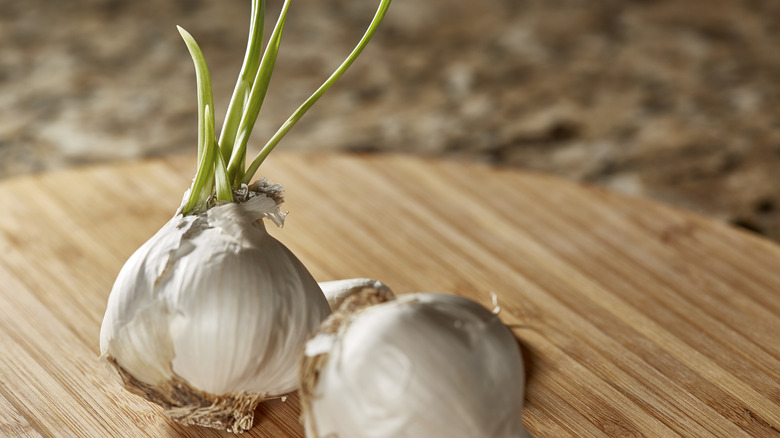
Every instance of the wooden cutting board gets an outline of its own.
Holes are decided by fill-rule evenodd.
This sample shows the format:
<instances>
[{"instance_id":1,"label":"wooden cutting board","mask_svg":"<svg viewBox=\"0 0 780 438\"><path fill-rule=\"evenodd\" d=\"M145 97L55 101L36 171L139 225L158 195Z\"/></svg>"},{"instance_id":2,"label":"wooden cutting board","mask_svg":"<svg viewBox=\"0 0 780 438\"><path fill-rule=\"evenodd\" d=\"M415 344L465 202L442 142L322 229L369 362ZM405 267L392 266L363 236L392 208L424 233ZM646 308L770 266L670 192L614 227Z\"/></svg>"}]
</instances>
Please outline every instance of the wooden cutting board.
<instances>
[{"instance_id":1,"label":"wooden cutting board","mask_svg":"<svg viewBox=\"0 0 780 438\"><path fill-rule=\"evenodd\" d=\"M491 294L496 293L502 317L521 341L529 373L525 423L537 437L616 437L620 436L767 437L780 435L780 246L715 222L661 205L539 175L475 165L391 156L300 155L281 152L264 164L268 178L286 185L288 218L286 228L272 232L301 258L319 281L355 277L372 277L384 281L397 292L440 291L464 295L492 308ZM99 166L9 180L0 185L0 436L114 437L217 436L226 434L202 428L187 428L167 421L157 407L124 391L109 378L97 359L99 330L109 290L124 260L173 214L194 172L193 158L174 157L129 164ZM246 437L301 437L298 399L293 395L286 402L276 401L260 407L255 426Z\"/></svg>"}]
</instances>

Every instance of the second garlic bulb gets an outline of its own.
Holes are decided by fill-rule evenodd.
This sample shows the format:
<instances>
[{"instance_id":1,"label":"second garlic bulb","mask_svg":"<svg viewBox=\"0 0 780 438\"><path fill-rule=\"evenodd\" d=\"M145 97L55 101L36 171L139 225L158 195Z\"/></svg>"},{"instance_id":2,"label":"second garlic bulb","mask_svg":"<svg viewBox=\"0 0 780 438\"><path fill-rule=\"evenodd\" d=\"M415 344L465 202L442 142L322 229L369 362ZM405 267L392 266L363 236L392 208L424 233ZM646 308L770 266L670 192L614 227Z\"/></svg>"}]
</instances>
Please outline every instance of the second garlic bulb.
<instances>
[{"instance_id":1,"label":"second garlic bulb","mask_svg":"<svg viewBox=\"0 0 780 438\"><path fill-rule=\"evenodd\" d=\"M524 366L517 342L507 327L490 311L468 299L449 294L418 294L404 295L373 306L362 307L353 303L370 300L357 294L344 300L342 307L325 321L315 336L307 342L302 367L301 391L307 438L374 438L510 438L529 437L521 419L524 394Z\"/></svg>"}]
</instances>

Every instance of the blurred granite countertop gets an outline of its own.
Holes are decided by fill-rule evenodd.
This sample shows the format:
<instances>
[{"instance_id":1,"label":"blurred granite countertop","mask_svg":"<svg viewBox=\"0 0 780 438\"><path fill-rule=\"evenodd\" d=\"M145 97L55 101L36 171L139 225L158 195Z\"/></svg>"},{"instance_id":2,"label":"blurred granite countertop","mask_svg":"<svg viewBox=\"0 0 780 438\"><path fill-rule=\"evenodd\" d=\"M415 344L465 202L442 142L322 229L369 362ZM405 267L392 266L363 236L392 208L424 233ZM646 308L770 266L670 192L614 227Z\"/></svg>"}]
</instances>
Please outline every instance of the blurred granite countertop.
<instances>
[{"instance_id":1,"label":"blurred granite countertop","mask_svg":"<svg viewBox=\"0 0 780 438\"><path fill-rule=\"evenodd\" d=\"M471 160L545 172L676 205L780 240L780 2L773 0L605 1L543 0L395 0L378 34L358 61L288 135L279 147L290 150L376 152L388 151ZM174 25L180 24L196 37L210 65L219 126L244 53L250 0L74 0L69 2L0 0L0 178L90 163L126 160L195 150L197 115L194 68ZM293 0L275 73L251 143L256 149L346 56L369 22L379 0ZM282 1L270 1L268 31Z\"/></svg>"}]
</instances>

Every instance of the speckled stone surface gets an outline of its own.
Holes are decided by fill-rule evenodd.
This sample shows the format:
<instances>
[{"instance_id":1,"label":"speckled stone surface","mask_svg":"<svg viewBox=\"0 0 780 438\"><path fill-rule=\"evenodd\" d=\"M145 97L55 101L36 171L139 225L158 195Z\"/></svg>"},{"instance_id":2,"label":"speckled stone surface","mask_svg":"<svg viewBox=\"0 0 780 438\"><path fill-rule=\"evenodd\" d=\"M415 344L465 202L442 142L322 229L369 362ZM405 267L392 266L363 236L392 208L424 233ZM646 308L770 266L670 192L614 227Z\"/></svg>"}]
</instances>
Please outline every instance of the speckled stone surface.
<instances>
[{"instance_id":1,"label":"speckled stone surface","mask_svg":"<svg viewBox=\"0 0 780 438\"><path fill-rule=\"evenodd\" d=\"M302 150L393 151L480 161L546 172L673 204L780 239L780 2L773 0L635 0L631 1L539 0L395 0L376 38L356 64L281 143L280 148ZM248 26L249 0L77 0L62 2L38 0L0 0L0 178L88 163L121 160L195 150L196 130L194 67L174 25L182 25L197 38L210 64L219 121L224 113L242 57ZM251 143L256 149L341 61L363 32L377 4L376 0L297 0L292 3L275 76ZM282 2L269 1L270 13Z\"/></svg>"}]
</instances>

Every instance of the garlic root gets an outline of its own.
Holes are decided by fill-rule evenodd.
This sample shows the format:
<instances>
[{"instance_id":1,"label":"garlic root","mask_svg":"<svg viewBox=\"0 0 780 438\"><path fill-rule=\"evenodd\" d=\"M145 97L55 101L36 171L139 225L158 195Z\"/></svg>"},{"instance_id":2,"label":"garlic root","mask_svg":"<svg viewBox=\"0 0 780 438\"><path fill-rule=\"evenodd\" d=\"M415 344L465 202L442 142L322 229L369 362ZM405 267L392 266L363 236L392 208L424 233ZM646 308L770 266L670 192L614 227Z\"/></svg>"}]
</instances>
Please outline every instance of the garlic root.
<instances>
[{"instance_id":1,"label":"garlic root","mask_svg":"<svg viewBox=\"0 0 780 438\"><path fill-rule=\"evenodd\" d=\"M263 394L252 394L244 392L236 392L217 396L195 388L179 377L174 375L171 380L155 385L150 385L138 380L118 364L114 358L106 355L101 357L102 361L111 367L118 377L125 389L163 407L165 415L175 421L185 425L195 425L213 428L235 433L240 433L250 429L253 424L255 410L259 403L272 397L268 397Z\"/></svg>"}]
</instances>

